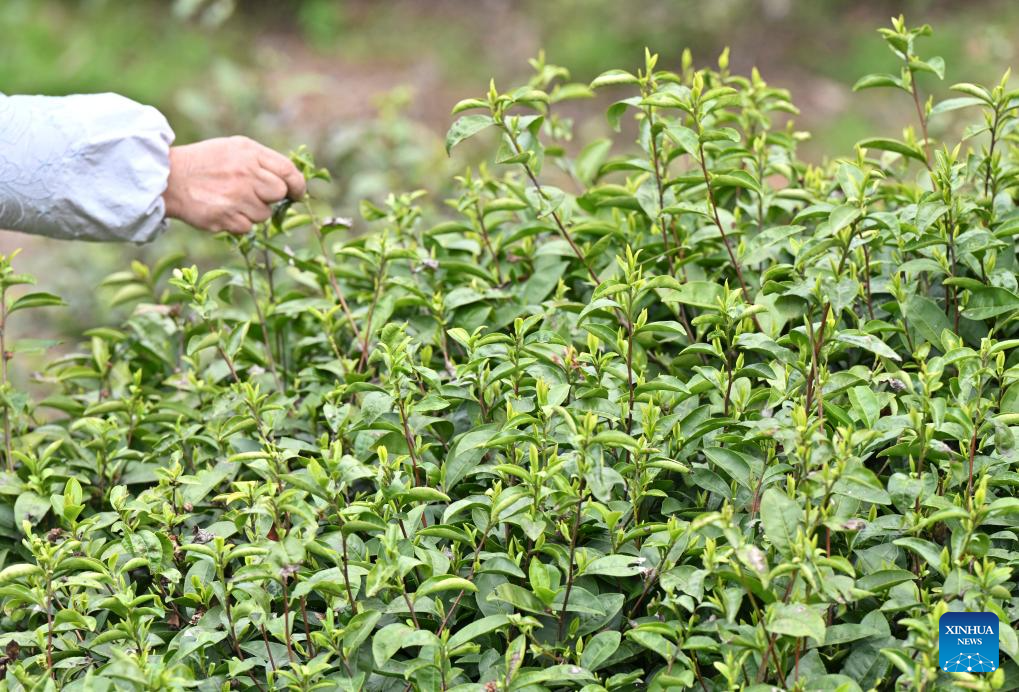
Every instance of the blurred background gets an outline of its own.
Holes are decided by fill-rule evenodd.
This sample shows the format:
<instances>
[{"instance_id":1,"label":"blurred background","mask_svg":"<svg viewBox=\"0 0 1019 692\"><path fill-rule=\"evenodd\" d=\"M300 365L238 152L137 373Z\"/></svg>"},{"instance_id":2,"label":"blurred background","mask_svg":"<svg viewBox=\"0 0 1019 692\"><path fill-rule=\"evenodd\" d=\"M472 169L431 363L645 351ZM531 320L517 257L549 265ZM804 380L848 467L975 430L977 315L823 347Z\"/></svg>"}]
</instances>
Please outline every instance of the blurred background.
<instances>
[{"instance_id":1,"label":"blurred background","mask_svg":"<svg viewBox=\"0 0 1019 692\"><path fill-rule=\"evenodd\" d=\"M661 68L677 67L682 48L690 47L697 64L714 64L724 46L731 46L731 70L744 73L757 66L768 83L790 89L801 111L796 127L814 133L802 152L813 162L851 153L854 142L867 136L896 135L915 117L908 96L877 90L853 94L850 86L865 73L897 71L895 60L874 31L902 11L911 24L931 23L936 32L920 46L926 55L942 55L948 66L944 83L928 78L922 88L942 96L955 81L995 82L1013 61L1019 25L1019 3L1002 0L710 0L186 0L3 0L0 6L0 92L57 94L114 91L162 109L176 130L178 143L227 134L246 134L285 151L305 143L334 176L334 184L317 190L341 214L355 217L359 198L380 199L390 190L426 189L440 202L448 176L470 164L470 148L450 161L442 149L451 106L460 98L484 94L491 76L503 87L514 86L529 77L528 59L545 50L549 62L569 67L573 80L587 82L605 69L640 67L645 45L662 55ZM209 266L225 251L225 243L189 229L177 228L145 247L61 243L0 231L0 251L25 248L15 266L40 278L39 287L65 296L72 308L48 310L42 324L15 325L14 332L73 340L84 328L116 322L124 308L107 306L112 290L97 288L103 277L139 258L147 261L170 252L185 252L188 262ZM605 103L585 103L575 125L586 140L607 129L603 115Z\"/></svg>"}]
</instances>

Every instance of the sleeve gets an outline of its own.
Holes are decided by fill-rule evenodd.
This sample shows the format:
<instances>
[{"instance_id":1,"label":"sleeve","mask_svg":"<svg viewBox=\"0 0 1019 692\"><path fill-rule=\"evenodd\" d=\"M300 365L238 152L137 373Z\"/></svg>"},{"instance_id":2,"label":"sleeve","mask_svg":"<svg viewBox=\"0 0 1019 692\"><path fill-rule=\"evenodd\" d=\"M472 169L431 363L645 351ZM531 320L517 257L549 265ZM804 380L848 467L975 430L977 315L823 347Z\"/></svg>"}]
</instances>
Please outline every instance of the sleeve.
<instances>
[{"instance_id":1,"label":"sleeve","mask_svg":"<svg viewBox=\"0 0 1019 692\"><path fill-rule=\"evenodd\" d=\"M59 96L0 96L0 228L65 239L147 242L166 228L164 195L169 173L169 148L175 135L160 111L115 94Z\"/></svg>"}]
</instances>

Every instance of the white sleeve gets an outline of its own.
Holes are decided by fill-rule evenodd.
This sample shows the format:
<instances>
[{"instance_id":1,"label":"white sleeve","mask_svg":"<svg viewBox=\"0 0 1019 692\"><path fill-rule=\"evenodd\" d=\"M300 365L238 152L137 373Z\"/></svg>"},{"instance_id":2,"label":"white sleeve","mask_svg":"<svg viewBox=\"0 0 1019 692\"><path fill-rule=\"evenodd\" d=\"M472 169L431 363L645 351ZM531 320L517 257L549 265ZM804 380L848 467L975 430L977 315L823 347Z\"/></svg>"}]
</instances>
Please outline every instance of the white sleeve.
<instances>
[{"instance_id":1,"label":"white sleeve","mask_svg":"<svg viewBox=\"0 0 1019 692\"><path fill-rule=\"evenodd\" d=\"M163 115L156 109L115 94L76 95L60 97L34 96L0 96L0 228L65 239L146 242L166 228L164 194L169 174L169 148L175 135Z\"/></svg>"}]
</instances>

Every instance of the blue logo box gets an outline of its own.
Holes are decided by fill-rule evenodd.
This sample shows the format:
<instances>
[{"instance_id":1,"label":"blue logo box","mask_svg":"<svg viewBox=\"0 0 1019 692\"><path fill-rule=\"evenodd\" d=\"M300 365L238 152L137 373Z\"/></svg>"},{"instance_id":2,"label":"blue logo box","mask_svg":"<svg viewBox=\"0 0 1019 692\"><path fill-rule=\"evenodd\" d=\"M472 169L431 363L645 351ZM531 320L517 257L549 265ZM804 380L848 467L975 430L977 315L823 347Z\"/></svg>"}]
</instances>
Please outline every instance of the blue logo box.
<instances>
[{"instance_id":1,"label":"blue logo box","mask_svg":"<svg viewBox=\"0 0 1019 692\"><path fill-rule=\"evenodd\" d=\"M986 612L950 612L942 615L939 622L939 662L942 669L948 672L986 673L995 671L999 666L999 620L997 614Z\"/></svg>"}]
</instances>

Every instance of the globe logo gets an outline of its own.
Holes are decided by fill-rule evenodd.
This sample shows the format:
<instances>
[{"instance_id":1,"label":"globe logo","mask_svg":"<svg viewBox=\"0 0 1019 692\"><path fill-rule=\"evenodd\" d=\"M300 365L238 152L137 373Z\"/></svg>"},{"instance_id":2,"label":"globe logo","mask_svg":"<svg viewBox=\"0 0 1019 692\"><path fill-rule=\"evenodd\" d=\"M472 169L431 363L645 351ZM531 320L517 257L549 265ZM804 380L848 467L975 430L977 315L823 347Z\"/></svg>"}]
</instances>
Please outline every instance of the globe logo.
<instances>
[{"instance_id":1,"label":"globe logo","mask_svg":"<svg viewBox=\"0 0 1019 692\"><path fill-rule=\"evenodd\" d=\"M997 667L996 663L984 657L978 654L960 654L944 663L942 668L948 672L993 672Z\"/></svg>"}]
</instances>

